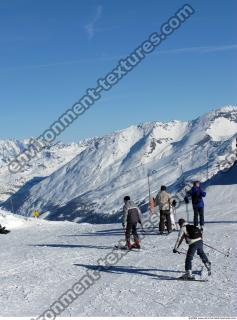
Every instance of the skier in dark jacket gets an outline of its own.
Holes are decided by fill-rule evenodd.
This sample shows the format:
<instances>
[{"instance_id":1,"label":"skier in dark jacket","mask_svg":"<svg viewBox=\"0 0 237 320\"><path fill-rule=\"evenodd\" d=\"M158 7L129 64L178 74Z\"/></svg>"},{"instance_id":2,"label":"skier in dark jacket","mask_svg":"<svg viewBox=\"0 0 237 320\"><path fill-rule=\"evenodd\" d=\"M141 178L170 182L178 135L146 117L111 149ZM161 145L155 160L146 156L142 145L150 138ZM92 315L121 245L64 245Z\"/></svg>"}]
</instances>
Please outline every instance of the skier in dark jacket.
<instances>
[{"instance_id":1,"label":"skier in dark jacket","mask_svg":"<svg viewBox=\"0 0 237 320\"><path fill-rule=\"evenodd\" d=\"M5 228L7 227L2 227L0 224L0 234L7 234L11 232Z\"/></svg>"},{"instance_id":2,"label":"skier in dark jacket","mask_svg":"<svg viewBox=\"0 0 237 320\"><path fill-rule=\"evenodd\" d=\"M198 181L194 181L192 189L186 194L192 198L193 209L194 213L194 225L197 226L199 225L199 221L200 219L200 224L201 230L203 230L204 224L204 204L203 197L207 196L206 195L206 192L202 191L201 187L200 186L200 182Z\"/></svg>"},{"instance_id":3,"label":"skier in dark jacket","mask_svg":"<svg viewBox=\"0 0 237 320\"><path fill-rule=\"evenodd\" d=\"M135 248L140 249L140 242L139 237L137 231L137 223L140 223L142 226L141 212L140 210L133 201L131 201L129 196L124 197L123 217L123 221L122 225L125 230L126 244L128 249ZM131 244L130 239L131 233L131 231L134 238L134 244Z\"/></svg>"},{"instance_id":4,"label":"skier in dark jacket","mask_svg":"<svg viewBox=\"0 0 237 320\"><path fill-rule=\"evenodd\" d=\"M175 246L173 250L173 253L179 253L178 249L181 244L185 238L187 244L189 245L189 248L187 252L185 263L185 274L180 278L186 280L192 280L196 278L192 275L192 261L195 254L197 252L208 271L209 276L211 273L211 263L208 259L203 249L203 245L202 234L201 230L197 227L193 225L189 224L183 219L179 219L178 223L180 227L180 231Z\"/></svg>"}]
</instances>

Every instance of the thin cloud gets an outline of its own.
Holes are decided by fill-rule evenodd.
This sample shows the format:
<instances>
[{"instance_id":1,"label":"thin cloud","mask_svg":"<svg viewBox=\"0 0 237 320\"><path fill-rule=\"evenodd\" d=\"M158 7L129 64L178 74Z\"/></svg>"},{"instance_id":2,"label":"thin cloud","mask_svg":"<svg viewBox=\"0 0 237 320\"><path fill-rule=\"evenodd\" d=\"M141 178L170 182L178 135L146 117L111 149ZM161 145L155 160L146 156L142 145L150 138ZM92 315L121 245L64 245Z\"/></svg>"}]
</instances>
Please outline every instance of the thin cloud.
<instances>
[{"instance_id":1,"label":"thin cloud","mask_svg":"<svg viewBox=\"0 0 237 320\"><path fill-rule=\"evenodd\" d=\"M104 56L92 58L75 60L71 60L58 62L55 62L43 64L39 64L27 65L11 67L6 67L0 68L0 70L4 71L5 70L19 70L26 69L45 68L65 65L82 64L94 62L99 61L108 61L119 60L127 55L125 54L121 54L117 56L116 55L112 56ZM190 47L180 48L174 49L162 50L156 49L159 50L151 55L152 57L156 56L160 54L185 53L201 53L201 54L214 52L218 52L236 50L237 48L237 44L231 44L233 45L212 46Z\"/></svg>"},{"instance_id":2,"label":"thin cloud","mask_svg":"<svg viewBox=\"0 0 237 320\"><path fill-rule=\"evenodd\" d=\"M103 8L100 4L99 6L97 6L95 15L89 23L84 26L84 28L88 36L88 38L89 40L93 39L96 31L96 23L101 19L103 11Z\"/></svg>"},{"instance_id":3,"label":"thin cloud","mask_svg":"<svg viewBox=\"0 0 237 320\"><path fill-rule=\"evenodd\" d=\"M23 65L19 66L7 67L0 67L0 70L5 71L9 71L33 69L39 69L44 68L61 66L66 65L83 64L87 63L91 63L99 61L103 62L104 61L115 61L120 59L124 56L120 55L122 56L112 56L98 57L86 59L74 60L70 60L66 61L56 62L41 64Z\"/></svg>"},{"instance_id":4,"label":"thin cloud","mask_svg":"<svg viewBox=\"0 0 237 320\"><path fill-rule=\"evenodd\" d=\"M181 48L164 50L160 50L157 54L162 53L200 53L207 53L214 52L225 51L236 50L237 48L237 44L233 44L234 45L211 46L191 47Z\"/></svg>"}]
</instances>

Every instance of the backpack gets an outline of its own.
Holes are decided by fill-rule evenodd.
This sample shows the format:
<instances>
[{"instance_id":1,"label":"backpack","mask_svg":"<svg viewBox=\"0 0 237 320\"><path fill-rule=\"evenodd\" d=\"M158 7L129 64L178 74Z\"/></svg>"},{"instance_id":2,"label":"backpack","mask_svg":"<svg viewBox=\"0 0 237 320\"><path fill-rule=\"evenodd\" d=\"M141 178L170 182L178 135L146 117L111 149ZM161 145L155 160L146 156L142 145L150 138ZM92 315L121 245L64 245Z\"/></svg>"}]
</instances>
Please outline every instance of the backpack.
<instances>
[{"instance_id":1,"label":"backpack","mask_svg":"<svg viewBox=\"0 0 237 320\"><path fill-rule=\"evenodd\" d=\"M189 204L189 200L187 196L185 196L184 201L186 204Z\"/></svg>"},{"instance_id":2,"label":"backpack","mask_svg":"<svg viewBox=\"0 0 237 320\"><path fill-rule=\"evenodd\" d=\"M186 224L186 228L188 235L189 238L192 239L202 238L202 234L201 230L197 227L193 225L188 224L187 226Z\"/></svg>"}]
</instances>

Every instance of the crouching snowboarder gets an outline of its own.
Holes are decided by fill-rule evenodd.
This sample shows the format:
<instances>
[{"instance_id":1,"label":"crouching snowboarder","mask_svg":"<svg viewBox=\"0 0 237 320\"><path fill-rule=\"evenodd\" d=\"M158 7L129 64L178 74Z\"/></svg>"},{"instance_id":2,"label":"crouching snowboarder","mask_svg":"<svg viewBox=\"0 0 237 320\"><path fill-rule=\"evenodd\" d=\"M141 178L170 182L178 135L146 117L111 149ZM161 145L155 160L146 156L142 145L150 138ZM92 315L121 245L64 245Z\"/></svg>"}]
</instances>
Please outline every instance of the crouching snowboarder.
<instances>
[{"instance_id":1,"label":"crouching snowboarder","mask_svg":"<svg viewBox=\"0 0 237 320\"><path fill-rule=\"evenodd\" d=\"M141 248L140 243L139 237L137 231L137 223L140 223L142 226L141 212L140 210L133 201L131 201L129 196L124 197L123 217L123 221L122 225L125 230L126 245L128 249L136 248L139 249ZM134 238L134 244L131 244L130 240L131 234L131 232Z\"/></svg>"},{"instance_id":2,"label":"crouching snowboarder","mask_svg":"<svg viewBox=\"0 0 237 320\"><path fill-rule=\"evenodd\" d=\"M185 263L185 273L181 278L181 279L188 280L194 280L195 278L192 274L192 261L195 254L197 251L197 253L201 259L208 271L208 275L211 275L211 263L208 259L203 249L203 245L202 234L201 230L197 227L193 225L189 224L183 219L179 219L178 223L180 227L180 230L177 241L173 250L173 253L179 253L178 249L184 239L186 240L186 242L189 246L189 248L187 252Z\"/></svg>"},{"instance_id":3,"label":"crouching snowboarder","mask_svg":"<svg viewBox=\"0 0 237 320\"><path fill-rule=\"evenodd\" d=\"M0 224L0 234L7 234L11 232L5 228L7 227L2 227Z\"/></svg>"}]
</instances>

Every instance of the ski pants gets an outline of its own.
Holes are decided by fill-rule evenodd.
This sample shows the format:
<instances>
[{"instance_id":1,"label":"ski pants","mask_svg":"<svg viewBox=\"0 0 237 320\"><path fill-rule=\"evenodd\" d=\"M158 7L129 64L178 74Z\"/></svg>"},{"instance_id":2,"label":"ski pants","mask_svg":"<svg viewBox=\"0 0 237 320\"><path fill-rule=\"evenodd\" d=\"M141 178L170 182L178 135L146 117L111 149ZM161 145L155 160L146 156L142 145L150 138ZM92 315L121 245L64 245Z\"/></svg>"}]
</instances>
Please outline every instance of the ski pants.
<instances>
[{"instance_id":1,"label":"ski pants","mask_svg":"<svg viewBox=\"0 0 237 320\"><path fill-rule=\"evenodd\" d=\"M190 245L188 250L187 253L185 263L185 271L192 270L192 261L195 254L197 251L197 253L201 259L203 263L207 263L209 261L203 249L203 241L201 240L198 241Z\"/></svg>"},{"instance_id":2,"label":"ski pants","mask_svg":"<svg viewBox=\"0 0 237 320\"><path fill-rule=\"evenodd\" d=\"M165 229L165 220L167 223L167 228L168 232L171 232L172 230L171 219L170 214L170 210L160 210L160 223L159 228L160 232L163 232Z\"/></svg>"},{"instance_id":3,"label":"ski pants","mask_svg":"<svg viewBox=\"0 0 237 320\"><path fill-rule=\"evenodd\" d=\"M130 240L131 232L134 238L134 242L136 242L140 239L139 238L137 231L137 223L132 223L134 224L128 223L126 227L125 238L126 236L126 242L129 243L130 243Z\"/></svg>"},{"instance_id":4,"label":"ski pants","mask_svg":"<svg viewBox=\"0 0 237 320\"><path fill-rule=\"evenodd\" d=\"M200 219L200 226L204 226L204 208L193 208L194 212L194 225L197 226L198 226L199 222Z\"/></svg>"}]
</instances>

